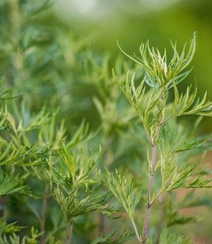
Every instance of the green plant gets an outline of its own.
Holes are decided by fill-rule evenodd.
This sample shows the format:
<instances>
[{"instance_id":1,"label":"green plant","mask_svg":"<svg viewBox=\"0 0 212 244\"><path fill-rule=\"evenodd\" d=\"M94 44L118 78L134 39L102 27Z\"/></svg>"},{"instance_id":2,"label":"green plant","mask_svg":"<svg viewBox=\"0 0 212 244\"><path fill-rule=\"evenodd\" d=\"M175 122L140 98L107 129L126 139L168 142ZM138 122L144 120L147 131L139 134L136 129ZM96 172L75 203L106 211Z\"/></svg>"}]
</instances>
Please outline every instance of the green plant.
<instances>
[{"instance_id":1,"label":"green plant","mask_svg":"<svg viewBox=\"0 0 212 244\"><path fill-rule=\"evenodd\" d=\"M140 46L140 57L132 57L121 50L130 60L125 60L122 55L112 64L112 54L103 54L95 50L90 50L86 44L93 39L84 39L80 41L74 31L66 32L62 27L52 30L45 21L42 12L52 4L48 1L1 1L0 6L0 31L7 33L0 37L0 74L5 77L1 79L0 106L0 214L0 243L38 243L42 244L77 243L107 244L118 243L159 243L191 243L192 240L184 236L175 226L197 221L194 216L182 216L178 211L184 207L211 206L210 196L196 196L194 189L185 196L178 199L178 189L190 189L211 188L211 181L207 176L212 173L201 163L204 156L210 149L210 135L198 134L198 127L203 117L212 115L211 109L212 103L206 100L206 94L202 99L198 98L197 87L188 87L185 93L180 92L178 85L187 77L191 69L186 71L194 55L196 44L195 33L188 49L184 46L182 52L178 53L176 44L172 44L174 56L168 62L166 52L162 54L156 49L150 47L149 43ZM192 126L183 120L186 115L198 116ZM111 65L115 69L111 75Z\"/></svg>"},{"instance_id":2,"label":"green plant","mask_svg":"<svg viewBox=\"0 0 212 244\"><path fill-rule=\"evenodd\" d=\"M204 136L199 137L195 136L196 129L202 117L198 119L191 129L183 127L177 120L178 116L192 115L211 116L212 102L206 100L206 93L202 99L197 97L197 87L192 91L191 86L188 87L185 94L180 93L177 86L188 75L189 71L183 71L190 63L195 52L196 38L195 33L187 53L185 45L181 53L177 53L176 44L172 44L174 54L169 63L165 51L163 55L156 48L150 48L149 43L140 46L140 53L141 57L132 57L127 54L121 49L123 53L141 66L145 72L143 80L137 85L136 74L128 72L126 79L119 80L115 77L120 88L131 105L135 110L140 120L149 142L150 149L147 153L148 171L149 176L147 193L142 196L145 200L146 204L146 214L144 218L143 234L141 236L135 222L135 209L141 197L142 186L138 191L134 192L133 182L129 183L129 188L125 186L126 182L125 177L118 174L114 175L106 171L105 183L115 196L121 203L126 211L132 223L138 242L143 244L149 242L148 233L150 214L152 207L159 198L165 203L167 194L172 191L179 188L211 188L211 180L206 177L208 173L198 167L201 161L196 159L194 163L194 156L199 153L206 151L210 148L208 142L209 138Z\"/></svg>"}]
</instances>

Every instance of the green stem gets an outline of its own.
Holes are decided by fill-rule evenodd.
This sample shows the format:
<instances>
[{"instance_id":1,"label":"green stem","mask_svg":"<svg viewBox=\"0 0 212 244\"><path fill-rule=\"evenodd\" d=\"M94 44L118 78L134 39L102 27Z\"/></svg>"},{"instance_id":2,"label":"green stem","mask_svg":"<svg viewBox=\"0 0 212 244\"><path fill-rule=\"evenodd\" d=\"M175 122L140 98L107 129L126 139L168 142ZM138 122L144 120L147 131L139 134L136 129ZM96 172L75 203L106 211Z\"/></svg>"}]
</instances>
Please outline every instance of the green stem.
<instances>
[{"instance_id":1,"label":"green stem","mask_svg":"<svg viewBox=\"0 0 212 244\"><path fill-rule=\"evenodd\" d=\"M108 136L107 135L104 143L103 163L101 166L101 167L103 166L107 166L108 164L108 157L110 146L110 137ZM105 233L105 217L100 211L99 218L99 231L104 237ZM105 186L103 186L103 191L105 190Z\"/></svg>"},{"instance_id":2,"label":"green stem","mask_svg":"<svg viewBox=\"0 0 212 244\"><path fill-rule=\"evenodd\" d=\"M71 224L67 224L66 231L66 244L71 244L71 237L73 229L73 222L69 223Z\"/></svg>"},{"instance_id":3,"label":"green stem","mask_svg":"<svg viewBox=\"0 0 212 244\"><path fill-rule=\"evenodd\" d=\"M146 214L145 218L143 234L142 239L142 244L145 244L146 242L148 230L150 215L150 213L152 205L151 199L152 193L152 186L154 178L156 162L157 162L157 149L156 145L152 145L152 154L151 169L151 173L148 186L148 197L146 209Z\"/></svg>"},{"instance_id":4,"label":"green stem","mask_svg":"<svg viewBox=\"0 0 212 244\"><path fill-rule=\"evenodd\" d=\"M137 239L139 244L142 244L142 242L139 234L138 231L137 227L133 219L131 219L132 224L134 229L135 235L136 233L136 237Z\"/></svg>"}]
</instances>

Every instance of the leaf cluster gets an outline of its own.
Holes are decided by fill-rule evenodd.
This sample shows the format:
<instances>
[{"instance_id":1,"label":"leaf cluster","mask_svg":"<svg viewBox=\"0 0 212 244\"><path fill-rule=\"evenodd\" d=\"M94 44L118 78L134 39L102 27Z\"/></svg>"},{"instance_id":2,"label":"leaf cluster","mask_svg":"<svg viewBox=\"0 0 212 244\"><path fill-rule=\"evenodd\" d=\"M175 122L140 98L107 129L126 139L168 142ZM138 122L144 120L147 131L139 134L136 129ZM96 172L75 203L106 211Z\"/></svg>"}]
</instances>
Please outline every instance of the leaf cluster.
<instances>
[{"instance_id":1,"label":"leaf cluster","mask_svg":"<svg viewBox=\"0 0 212 244\"><path fill-rule=\"evenodd\" d=\"M114 71L111 75L111 56L89 50L88 45L93 42L92 37L77 39L73 32L62 28L51 29L48 24L42 24L41 18L46 18L40 13L52 5L50 0L45 1L1 1L0 6L0 31L5 34L0 37L0 74L5 76L0 85L5 89L0 92L0 197L2 219L0 225L1 243L29 243L54 244L86 241L93 244L102 243L124 243L135 237L138 243L170 243L189 244L190 240L169 232L169 227L178 224L184 224L195 220L192 216L186 217L179 215L179 209L185 206L212 205L209 198L195 199L195 195L189 194L183 199L168 198L178 188L211 188L210 171L201 166L201 162L208 149L211 149L209 135L197 136L197 127L202 120L199 116L192 129L186 124L182 125L178 118L187 115L211 116L212 102L208 101L206 94L199 99L197 86L188 86L183 93L177 85L187 77L191 70L189 66L194 55L197 42L195 33L189 47L185 45L181 52L177 52L177 43L171 43L173 55L169 62L166 51L162 53L156 48L150 46L149 42L140 46L140 57L132 57L125 53L118 44L120 50L138 66L125 61L122 57L118 57L114 65ZM135 235L124 231L117 232L122 216L117 216L118 209L113 206L114 201L116 206L121 206L128 215ZM146 219L141 198L145 201L147 210L151 210L151 216L157 216L159 223ZM148 232L148 223L152 224L149 234L159 237L149 238L147 233L141 237L142 228ZM87 122L90 117L98 129L91 132ZM159 218L158 210L153 207L159 201L162 214ZM101 152L90 148L98 148L100 143ZM33 226L29 234L27 226ZM110 226L106 230L102 226ZM98 112L98 118L94 117Z\"/></svg>"}]
</instances>

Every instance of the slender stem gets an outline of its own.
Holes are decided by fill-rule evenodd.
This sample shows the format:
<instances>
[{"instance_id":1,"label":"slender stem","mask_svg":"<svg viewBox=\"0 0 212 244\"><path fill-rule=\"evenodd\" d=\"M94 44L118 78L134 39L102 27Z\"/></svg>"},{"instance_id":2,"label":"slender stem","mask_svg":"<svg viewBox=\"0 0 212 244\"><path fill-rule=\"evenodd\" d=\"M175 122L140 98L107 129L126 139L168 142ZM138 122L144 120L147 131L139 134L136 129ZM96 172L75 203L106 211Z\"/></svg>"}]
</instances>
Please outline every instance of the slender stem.
<instances>
[{"instance_id":1,"label":"slender stem","mask_svg":"<svg viewBox=\"0 0 212 244\"><path fill-rule=\"evenodd\" d=\"M110 137L108 136L107 135L104 143L103 163L100 167L105 166L108 164L108 159L110 144ZM104 237L105 233L105 217L100 211L99 218L99 231ZM105 190L105 186L103 186L103 191Z\"/></svg>"},{"instance_id":2,"label":"slender stem","mask_svg":"<svg viewBox=\"0 0 212 244\"><path fill-rule=\"evenodd\" d=\"M146 214L145 218L144 225L142 240L142 244L146 244L148 229L150 216L151 208L155 201L160 195L159 193L153 200L152 197L152 187L155 174L155 169L157 161L157 143L161 127L169 119L165 120L164 119L163 112L161 115L161 122L157 124L156 132L153 138L150 135L146 129L146 132L152 148L152 154L151 167L151 171L148 186L148 194L146 210ZM164 108L166 104L166 100L164 94L165 94L165 90L163 95L162 93L161 96L161 101L163 105Z\"/></svg>"},{"instance_id":3,"label":"slender stem","mask_svg":"<svg viewBox=\"0 0 212 244\"><path fill-rule=\"evenodd\" d=\"M147 130L146 131L146 132L152 148L152 154L151 167L151 171L148 186L148 195L146 209L146 213L145 217L143 233L142 240L142 244L146 244L146 242L148 230L150 216L151 208L156 199L160 194L155 197L155 199L152 199L152 188L155 172L155 168L157 161L157 142L159 135L160 130L163 124L162 122L160 124L159 122L154 136L152 139L151 137ZM162 120L163 122L163 118L161 118L161 122ZM163 95L162 98L164 99Z\"/></svg>"},{"instance_id":4,"label":"slender stem","mask_svg":"<svg viewBox=\"0 0 212 244\"><path fill-rule=\"evenodd\" d=\"M71 224L67 224L66 231L66 244L71 244L71 237L73 229L73 222L69 223Z\"/></svg>"},{"instance_id":5,"label":"slender stem","mask_svg":"<svg viewBox=\"0 0 212 244\"><path fill-rule=\"evenodd\" d=\"M164 209L164 203L165 195L163 194L164 195L160 195L158 199L160 204L160 220L159 224L157 237L156 239L156 243L159 244L159 240L160 236L164 223L164 214L165 216Z\"/></svg>"},{"instance_id":6,"label":"slender stem","mask_svg":"<svg viewBox=\"0 0 212 244\"><path fill-rule=\"evenodd\" d=\"M142 244L145 244L146 242L147 235L149 222L150 215L151 205L147 204L146 211L146 213L144 227L142 239Z\"/></svg>"},{"instance_id":7,"label":"slender stem","mask_svg":"<svg viewBox=\"0 0 212 244\"><path fill-rule=\"evenodd\" d=\"M138 231L137 227L133 219L131 219L132 224L134 229L135 235L136 233L136 237L137 239L139 244L142 244L142 242L139 234Z\"/></svg>"},{"instance_id":8,"label":"slender stem","mask_svg":"<svg viewBox=\"0 0 212 244\"><path fill-rule=\"evenodd\" d=\"M152 205L151 199L152 193L152 186L154 178L156 162L157 162L157 147L153 142L152 145L152 153L151 168L151 172L149 180L148 189L148 196L146 210L146 214L145 218L143 234L142 239L142 244L145 244L146 242L148 230L150 215L150 213ZM157 138L159 133L159 128L156 134L156 138L155 139Z\"/></svg>"},{"instance_id":9,"label":"slender stem","mask_svg":"<svg viewBox=\"0 0 212 244\"><path fill-rule=\"evenodd\" d=\"M152 192L152 186L154 178L155 171L155 167L157 159L157 148L154 144L154 146L152 146L152 156L151 169L151 173L149 181L148 190L148 204L150 204Z\"/></svg>"}]
</instances>

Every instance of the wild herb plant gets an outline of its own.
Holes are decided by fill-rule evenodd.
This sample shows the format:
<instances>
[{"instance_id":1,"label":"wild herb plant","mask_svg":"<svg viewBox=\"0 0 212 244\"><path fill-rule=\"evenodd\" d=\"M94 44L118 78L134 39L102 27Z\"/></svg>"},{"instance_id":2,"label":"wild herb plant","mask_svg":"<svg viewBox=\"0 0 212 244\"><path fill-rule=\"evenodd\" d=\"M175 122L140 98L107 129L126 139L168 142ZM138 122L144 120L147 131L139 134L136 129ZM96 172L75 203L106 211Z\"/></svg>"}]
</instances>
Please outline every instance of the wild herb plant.
<instances>
[{"instance_id":1,"label":"wild herb plant","mask_svg":"<svg viewBox=\"0 0 212 244\"><path fill-rule=\"evenodd\" d=\"M134 189L133 181L127 182L126 177L117 172L111 174L106 168L104 180L106 185L122 205L128 215L134 229L138 243L149 243L150 239L148 235L150 217L153 206L159 200L164 206L169 196L175 189L184 188L208 188L212 187L211 180L206 177L209 172L199 168L201 160L193 157L198 154L209 150L208 137L203 136L197 137L195 133L202 116L212 116L212 102L206 100L206 93L201 100L197 95L197 87L188 86L184 94L179 91L178 84L183 81L190 71L185 71L192 59L195 51L196 43L196 36L195 33L187 52L185 46L180 54L177 50L177 45L172 43L173 51L173 58L168 62L166 52L161 54L158 49L151 48L148 43L140 45L140 57L132 57L127 54L120 48L122 52L144 69L144 77L140 82L136 78L136 73L127 72L126 79L118 79L114 73L115 80L125 96L131 105L135 110L147 137L150 150L148 150L146 160L140 164L148 163L148 171L146 172L149 176L148 187L143 186L139 189ZM141 227L136 224L137 217L136 208L142 197L145 201L146 209L146 213L143 217L143 231L141 231ZM196 122L189 128L184 128L177 118L186 115L199 115ZM190 243L186 239L177 243ZM163 234L160 238L160 243L164 243ZM162 225L170 225L164 219ZM177 222L177 218L171 220ZM167 239L165 243L171 243Z\"/></svg>"},{"instance_id":2,"label":"wild herb plant","mask_svg":"<svg viewBox=\"0 0 212 244\"><path fill-rule=\"evenodd\" d=\"M51 6L51 1L20 1L1 1L0 6L0 31L5 34L0 36L0 73L2 77L0 99L0 200L1 204L0 235L0 243L16 244L37 243L45 244L74 243L135 243L135 239L140 243L192 243L187 239L169 229L176 224L184 224L197 219L191 216L187 217L179 215L178 210L185 206L194 206L204 204L205 199L197 198L193 190L179 201L174 191L183 188L204 188L211 187L211 182L207 176L211 173L200 164L204 155L211 148L208 135L198 136L196 132L203 116L211 116L211 102L206 101L206 94L201 100L197 94L197 87L188 87L185 93L180 93L178 85L186 78L190 70L186 71L193 57L196 44L195 34L189 48L184 47L181 53L178 53L176 44L172 44L174 54L169 62L165 51L162 55L157 49L150 47L149 43L140 46L140 57L131 57L120 48L130 59L126 61L120 56L112 66L110 54L104 55L87 47L90 38L78 40L75 33L62 28L51 28L48 24L42 25L43 11ZM189 126L178 119L187 115L198 115L196 122ZM134 233L131 233L124 211L128 214ZM110 67L114 66L113 76ZM91 121L90 128L86 120Z\"/></svg>"}]
</instances>

